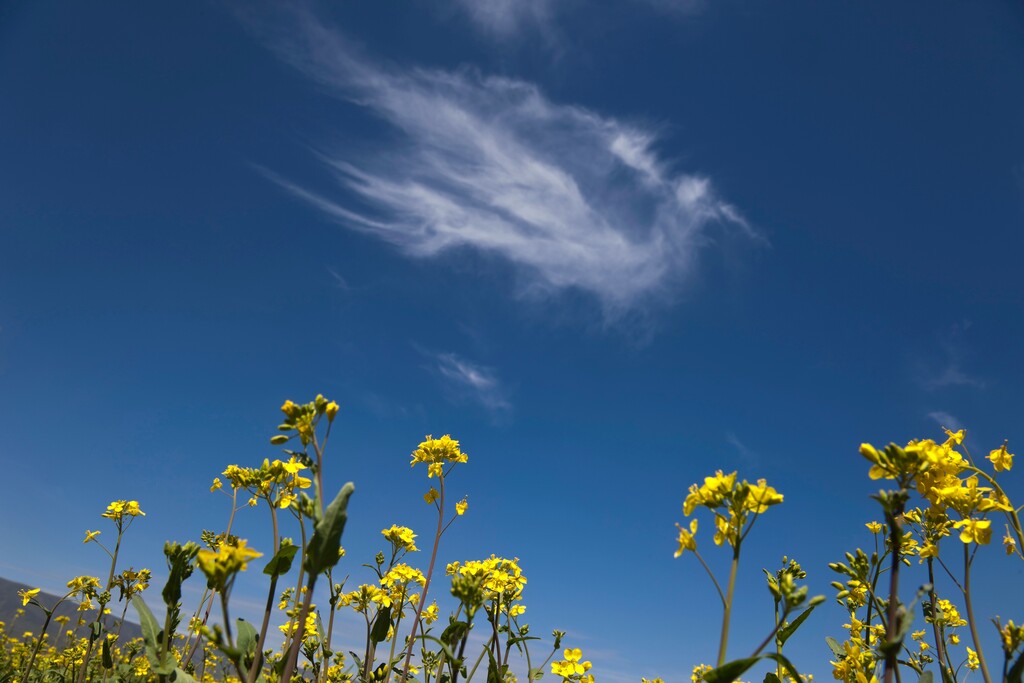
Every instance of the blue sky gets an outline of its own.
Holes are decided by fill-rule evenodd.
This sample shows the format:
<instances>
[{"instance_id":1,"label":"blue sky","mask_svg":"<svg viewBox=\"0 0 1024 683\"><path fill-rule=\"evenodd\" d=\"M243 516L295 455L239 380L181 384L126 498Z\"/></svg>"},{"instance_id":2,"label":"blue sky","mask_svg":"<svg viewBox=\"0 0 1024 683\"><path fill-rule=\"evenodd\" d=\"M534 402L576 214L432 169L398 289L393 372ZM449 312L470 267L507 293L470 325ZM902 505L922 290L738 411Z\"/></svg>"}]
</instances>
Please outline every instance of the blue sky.
<instances>
[{"instance_id":1,"label":"blue sky","mask_svg":"<svg viewBox=\"0 0 1024 683\"><path fill-rule=\"evenodd\" d=\"M573 0L463 0L444 3L199 3L8 4L0 12L0 418L6 474L0 575L57 590L72 575L103 572L103 555L79 541L111 499L138 499L145 511L125 546L127 562L160 568L163 539L188 540L227 521L227 501L206 489L227 463L256 464L277 452L268 444L284 398L305 402L320 391L342 405L326 479L357 484L346 537L354 582L379 546L379 529L398 522L430 536L424 477L406 459L424 434L453 434L471 457L450 485L469 496L470 512L443 538L442 559L517 555L528 577L527 612L537 633L564 628L595 663L598 680L683 679L695 663L713 660L720 607L694 558L671 558L687 485L720 468L774 483L787 502L766 515L746 550L733 655L746 654L769 628L772 607L759 572L789 553L806 565L813 593L832 594L826 563L870 539L862 524L877 517L858 444L941 436L940 426L967 427L973 453L1021 442L1023 304L1018 262L1024 243L1024 15L1017 3L885 5L616 0L592 6ZM1020 568L992 550L983 562L979 613L1021 619ZM842 611L830 606L809 622L793 651L801 668L830 679L822 635L841 635ZM270 543L264 514L240 521L256 549ZM255 576L237 588L240 604L263 599ZM704 553L724 573L724 553Z\"/></svg>"}]
</instances>

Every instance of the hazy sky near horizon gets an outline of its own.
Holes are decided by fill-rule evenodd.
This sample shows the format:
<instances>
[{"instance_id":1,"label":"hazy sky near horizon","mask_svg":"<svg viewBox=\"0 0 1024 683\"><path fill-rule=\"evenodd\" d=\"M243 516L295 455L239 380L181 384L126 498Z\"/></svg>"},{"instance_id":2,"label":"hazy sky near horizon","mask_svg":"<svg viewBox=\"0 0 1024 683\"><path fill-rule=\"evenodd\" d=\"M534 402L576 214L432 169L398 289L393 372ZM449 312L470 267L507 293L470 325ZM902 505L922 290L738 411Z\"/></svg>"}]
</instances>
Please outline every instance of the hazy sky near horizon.
<instances>
[{"instance_id":1,"label":"hazy sky near horizon","mask_svg":"<svg viewBox=\"0 0 1024 683\"><path fill-rule=\"evenodd\" d=\"M443 538L442 560L518 556L529 579L525 603L536 634L560 627L594 662L598 681L687 680L691 666L714 658L720 609L710 583L692 557L672 558L686 487L719 468L767 480L787 497L760 522L745 553L732 655L747 654L771 627L771 603L760 572L788 553L804 563L812 592L833 595L827 563L872 540L863 525L879 516L858 444L942 437L941 427L965 427L975 456L1003 443L1021 451L1024 215L1024 10L1019 3L753 3L688 0L468 0L415 2L7 3L0 10L0 416L7 488L0 502L0 575L57 591L74 574L105 574L102 551L80 543L86 529L107 529L99 516L111 499L137 499L146 512L125 541L126 562L161 570L164 539L190 540L227 522L228 502L207 488L227 464L254 465L280 452L269 444L284 398L304 402L320 392L342 405L325 473L332 486L356 483L345 539L353 585L380 545L379 530L394 523L412 526L426 545L434 522L422 501L426 472L408 467L408 455L425 434L452 434L471 457L449 484L471 507ZM979 613L1023 619L1022 568L992 547L981 567ZM844 614L830 604L793 641L797 664L830 679L823 635L840 637ZM239 523L257 550L270 543L265 511L242 511ZM240 606L263 601L258 571L236 588ZM712 547L706 517L697 541L724 575L726 553ZM1017 472L1007 475L1011 496L1024 492Z\"/></svg>"}]
</instances>

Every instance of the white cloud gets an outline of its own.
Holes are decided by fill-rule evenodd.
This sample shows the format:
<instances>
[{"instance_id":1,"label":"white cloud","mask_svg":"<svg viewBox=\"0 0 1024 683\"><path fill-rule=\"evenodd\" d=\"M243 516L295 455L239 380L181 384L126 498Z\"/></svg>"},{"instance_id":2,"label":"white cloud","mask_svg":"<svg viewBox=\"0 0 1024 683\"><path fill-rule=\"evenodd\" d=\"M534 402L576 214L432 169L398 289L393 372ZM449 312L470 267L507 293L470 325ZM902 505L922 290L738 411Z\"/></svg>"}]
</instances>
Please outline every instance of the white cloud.
<instances>
[{"instance_id":1,"label":"white cloud","mask_svg":"<svg viewBox=\"0 0 1024 683\"><path fill-rule=\"evenodd\" d=\"M982 378L964 370L962 360L967 349L965 335L972 325L969 320L954 323L940 340L943 361L930 367L922 366L921 371L921 379L924 387L931 390L949 387L970 387L980 389L986 388L987 382Z\"/></svg>"},{"instance_id":2,"label":"white cloud","mask_svg":"<svg viewBox=\"0 0 1024 683\"><path fill-rule=\"evenodd\" d=\"M478 27L491 34L501 37L509 37L528 26L544 28L551 19L551 10L555 0L458 0L459 6Z\"/></svg>"},{"instance_id":3,"label":"white cloud","mask_svg":"<svg viewBox=\"0 0 1024 683\"><path fill-rule=\"evenodd\" d=\"M969 374L962 370L958 363L951 359L950 362L936 374L930 376L925 379L925 384L928 389L935 389L945 387L967 386L977 388L984 388L987 384L981 379Z\"/></svg>"},{"instance_id":4,"label":"white cloud","mask_svg":"<svg viewBox=\"0 0 1024 683\"><path fill-rule=\"evenodd\" d=\"M960 430L964 425L959 419L947 412L941 411L932 411L926 415L941 427L952 430Z\"/></svg>"},{"instance_id":5,"label":"white cloud","mask_svg":"<svg viewBox=\"0 0 1024 683\"><path fill-rule=\"evenodd\" d=\"M760 239L735 208L718 197L708 177L675 171L657 152L655 132L580 107L552 102L536 86L520 80L485 76L473 70L384 69L359 56L341 36L307 17L301 23L302 44L286 43L281 49L286 58L340 96L366 108L401 133L399 143L381 141L381 151L370 159L339 150L321 155L348 197L331 198L268 173L281 185L346 226L385 239L413 258L431 258L456 248L468 248L503 259L514 267L521 294L542 296L573 288L594 295L609 319L670 296L691 275L699 250L710 242L706 233L711 225L728 226L756 240Z\"/></svg>"},{"instance_id":6,"label":"white cloud","mask_svg":"<svg viewBox=\"0 0 1024 683\"><path fill-rule=\"evenodd\" d=\"M434 357L436 371L453 385L456 390L467 393L492 412L505 412L511 410L512 406L505 397L504 389L493 369L473 363L453 353L438 353Z\"/></svg>"},{"instance_id":7,"label":"white cloud","mask_svg":"<svg viewBox=\"0 0 1024 683\"><path fill-rule=\"evenodd\" d=\"M760 459L758 454L741 441L733 432L726 433L726 441L736 449L737 453L745 464L750 465L756 464Z\"/></svg>"}]
</instances>

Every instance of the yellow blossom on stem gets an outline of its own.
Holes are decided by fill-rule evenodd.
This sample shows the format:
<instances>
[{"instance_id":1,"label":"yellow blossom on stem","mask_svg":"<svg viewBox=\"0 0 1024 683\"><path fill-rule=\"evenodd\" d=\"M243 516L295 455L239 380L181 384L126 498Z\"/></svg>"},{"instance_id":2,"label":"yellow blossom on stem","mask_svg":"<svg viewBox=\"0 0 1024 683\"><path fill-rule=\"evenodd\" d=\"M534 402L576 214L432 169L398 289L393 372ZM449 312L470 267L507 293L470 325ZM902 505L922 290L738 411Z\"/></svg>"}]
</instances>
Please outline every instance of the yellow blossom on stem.
<instances>
[{"instance_id":1,"label":"yellow blossom on stem","mask_svg":"<svg viewBox=\"0 0 1024 683\"><path fill-rule=\"evenodd\" d=\"M988 459L992 462L996 472L1008 471L1012 468L1013 454L1007 451L1007 443L1005 442L999 449L995 449L990 452Z\"/></svg>"},{"instance_id":2,"label":"yellow blossom on stem","mask_svg":"<svg viewBox=\"0 0 1024 683\"><path fill-rule=\"evenodd\" d=\"M692 683L702 683L705 674L713 670L712 666L705 664L699 664L693 668L690 679Z\"/></svg>"},{"instance_id":3,"label":"yellow blossom on stem","mask_svg":"<svg viewBox=\"0 0 1024 683\"><path fill-rule=\"evenodd\" d=\"M688 531L677 523L676 525L679 529L678 548L674 554L674 557L678 558L686 551L696 551L697 545L694 537L696 533L699 521L695 518L690 522Z\"/></svg>"},{"instance_id":4,"label":"yellow blossom on stem","mask_svg":"<svg viewBox=\"0 0 1024 683\"><path fill-rule=\"evenodd\" d=\"M121 520L125 517L145 516L145 513L140 509L138 501L117 500L110 503L105 512L100 516L117 521Z\"/></svg>"},{"instance_id":5,"label":"yellow blossom on stem","mask_svg":"<svg viewBox=\"0 0 1024 683\"><path fill-rule=\"evenodd\" d=\"M414 541L416 535L413 530L407 527L393 525L388 529L381 530L382 535L398 549L404 550L408 552L413 552L418 551Z\"/></svg>"},{"instance_id":6,"label":"yellow blossom on stem","mask_svg":"<svg viewBox=\"0 0 1024 683\"><path fill-rule=\"evenodd\" d=\"M27 606L28 604L34 597L40 593L41 589L37 588L35 589L26 589L18 591L19 596L22 600L22 607Z\"/></svg>"},{"instance_id":7,"label":"yellow blossom on stem","mask_svg":"<svg viewBox=\"0 0 1024 683\"><path fill-rule=\"evenodd\" d=\"M563 652L564 660L551 662L551 672L562 677L564 681L570 681L572 677L580 677L593 667L590 661L580 661L582 657L582 651L578 648L573 649L567 648Z\"/></svg>"},{"instance_id":8,"label":"yellow blossom on stem","mask_svg":"<svg viewBox=\"0 0 1024 683\"><path fill-rule=\"evenodd\" d=\"M442 464L446 462L459 463L464 463L468 461L468 456L460 450L459 442L446 435L439 439L433 439L429 434L412 454L411 466L415 466L417 463L434 464Z\"/></svg>"},{"instance_id":9,"label":"yellow blossom on stem","mask_svg":"<svg viewBox=\"0 0 1024 683\"><path fill-rule=\"evenodd\" d=\"M955 523L954 528L961 529L960 539L963 543L967 544L974 542L980 545L988 544L991 540L992 533L990 520L968 518Z\"/></svg>"},{"instance_id":10,"label":"yellow blossom on stem","mask_svg":"<svg viewBox=\"0 0 1024 683\"><path fill-rule=\"evenodd\" d=\"M205 549L198 550L197 563L207 578L209 586L221 589L225 586L227 579L238 572L246 570L248 561L262 556L264 554L246 546L245 539L239 539L235 545L224 541L219 543L216 551Z\"/></svg>"}]
</instances>

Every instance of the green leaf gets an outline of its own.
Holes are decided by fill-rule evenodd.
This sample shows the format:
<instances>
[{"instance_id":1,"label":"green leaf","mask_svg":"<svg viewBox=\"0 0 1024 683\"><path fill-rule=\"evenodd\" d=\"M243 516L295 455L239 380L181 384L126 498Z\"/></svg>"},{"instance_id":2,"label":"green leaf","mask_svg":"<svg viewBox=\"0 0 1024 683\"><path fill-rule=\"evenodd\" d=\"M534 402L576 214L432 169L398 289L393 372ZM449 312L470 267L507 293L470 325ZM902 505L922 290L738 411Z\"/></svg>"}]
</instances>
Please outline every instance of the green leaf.
<instances>
[{"instance_id":1,"label":"green leaf","mask_svg":"<svg viewBox=\"0 0 1024 683\"><path fill-rule=\"evenodd\" d=\"M171 674L175 668L175 662L170 652L164 652L161 660L161 649L163 634L155 618L141 596L137 595L132 597L132 603L135 607L139 615L141 629L146 648L146 656L153 672L159 675Z\"/></svg>"},{"instance_id":2,"label":"green leaf","mask_svg":"<svg viewBox=\"0 0 1024 683\"><path fill-rule=\"evenodd\" d=\"M453 621L445 628L440 637L440 642L449 645L460 641L470 629L470 623L463 621Z\"/></svg>"},{"instance_id":3,"label":"green leaf","mask_svg":"<svg viewBox=\"0 0 1024 683\"><path fill-rule=\"evenodd\" d=\"M114 664L111 655L109 645L109 639L104 638L102 644L102 665L104 669L111 669Z\"/></svg>"},{"instance_id":4,"label":"green leaf","mask_svg":"<svg viewBox=\"0 0 1024 683\"><path fill-rule=\"evenodd\" d=\"M801 679L799 674L790 661L783 655L775 653L767 653L761 656L763 657L775 661L784 669L788 672L793 681L800 681Z\"/></svg>"},{"instance_id":5,"label":"green leaf","mask_svg":"<svg viewBox=\"0 0 1024 683\"><path fill-rule=\"evenodd\" d=\"M250 665L256 650L257 640L258 635L254 626L249 622L240 618L236 620L237 634L236 645L246 669Z\"/></svg>"},{"instance_id":6,"label":"green leaf","mask_svg":"<svg viewBox=\"0 0 1024 683\"><path fill-rule=\"evenodd\" d=\"M919 678L918 683L933 683L934 676L932 671L924 671Z\"/></svg>"},{"instance_id":7,"label":"green leaf","mask_svg":"<svg viewBox=\"0 0 1024 683\"><path fill-rule=\"evenodd\" d=\"M196 679L186 672L179 668L175 668L173 672L170 674L169 679L172 683L199 683Z\"/></svg>"},{"instance_id":8,"label":"green leaf","mask_svg":"<svg viewBox=\"0 0 1024 683\"><path fill-rule=\"evenodd\" d=\"M305 566L312 576L316 576L337 564L339 557L340 540L347 520L347 506L349 498L354 491L354 485L350 482L344 485L335 498L326 510L322 518L316 524L313 536L308 545L305 560Z\"/></svg>"},{"instance_id":9,"label":"green leaf","mask_svg":"<svg viewBox=\"0 0 1024 683\"><path fill-rule=\"evenodd\" d=\"M781 683L781 682L777 675L773 672L768 672L765 676L763 683Z\"/></svg>"},{"instance_id":10,"label":"green leaf","mask_svg":"<svg viewBox=\"0 0 1024 683\"><path fill-rule=\"evenodd\" d=\"M459 662L458 658L450 647L437 638L429 635L422 634L417 636L417 640L424 640L422 641L430 640L439 644L449 661L457 663ZM400 655L396 661L399 661L403 658Z\"/></svg>"},{"instance_id":11,"label":"green leaf","mask_svg":"<svg viewBox=\"0 0 1024 683\"><path fill-rule=\"evenodd\" d=\"M834 638L830 637L826 637L825 640L833 655L840 659L846 657L846 651Z\"/></svg>"},{"instance_id":12,"label":"green leaf","mask_svg":"<svg viewBox=\"0 0 1024 683\"><path fill-rule=\"evenodd\" d=\"M1024 651L1018 657L1015 663L1012 665L1007 674L1007 683L1022 683L1022 674L1024 674Z\"/></svg>"},{"instance_id":13,"label":"green leaf","mask_svg":"<svg viewBox=\"0 0 1024 683\"><path fill-rule=\"evenodd\" d=\"M278 551L262 570L264 574L274 577L282 575L286 573L290 570L293 560L299 548L295 545L291 543L282 543Z\"/></svg>"},{"instance_id":14,"label":"green leaf","mask_svg":"<svg viewBox=\"0 0 1024 683\"><path fill-rule=\"evenodd\" d=\"M731 683L760 660L762 657L750 657L729 662L705 674L703 679L707 683Z\"/></svg>"},{"instance_id":15,"label":"green leaf","mask_svg":"<svg viewBox=\"0 0 1024 683\"><path fill-rule=\"evenodd\" d=\"M897 609L896 620L899 625L899 629L891 640L886 640L879 644L879 651L887 655L894 652L898 652L902 646L906 635L910 633L914 618L914 612L906 609L901 604Z\"/></svg>"},{"instance_id":16,"label":"green leaf","mask_svg":"<svg viewBox=\"0 0 1024 683\"><path fill-rule=\"evenodd\" d=\"M818 604L811 604L810 606L777 633L776 640L780 646L784 644L807 618Z\"/></svg>"},{"instance_id":17,"label":"green leaf","mask_svg":"<svg viewBox=\"0 0 1024 683\"><path fill-rule=\"evenodd\" d=\"M379 610L373 624L370 636L371 641L376 644L382 642L386 639L391 623L391 609L389 605Z\"/></svg>"},{"instance_id":18,"label":"green leaf","mask_svg":"<svg viewBox=\"0 0 1024 683\"><path fill-rule=\"evenodd\" d=\"M544 675L543 669L539 668L530 669L529 676L530 680L540 680Z\"/></svg>"},{"instance_id":19,"label":"green leaf","mask_svg":"<svg viewBox=\"0 0 1024 683\"><path fill-rule=\"evenodd\" d=\"M489 659L487 674L487 683L504 683L508 669L508 664L499 666L493 654L488 650L487 652Z\"/></svg>"}]
</instances>

